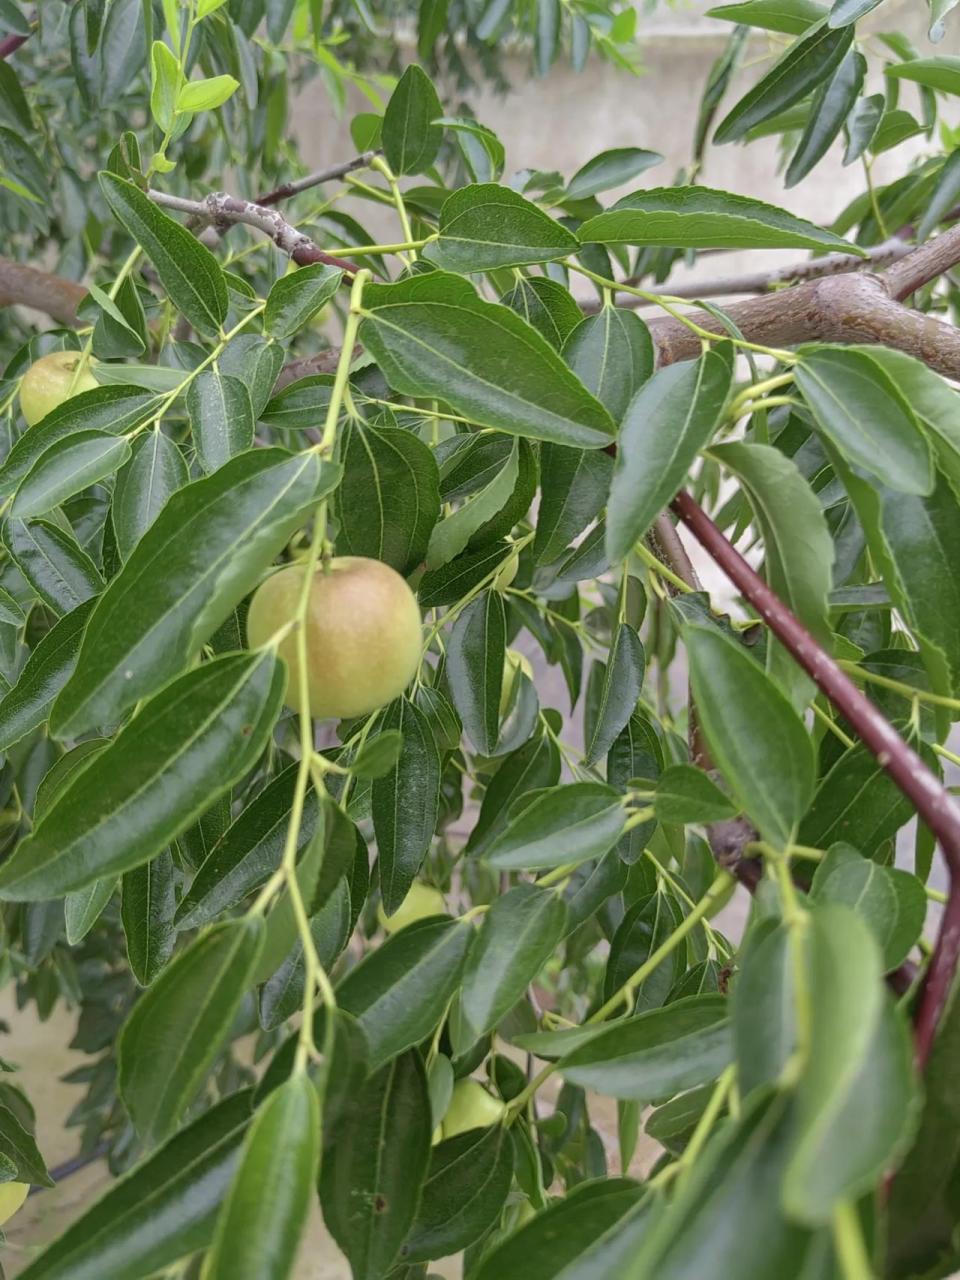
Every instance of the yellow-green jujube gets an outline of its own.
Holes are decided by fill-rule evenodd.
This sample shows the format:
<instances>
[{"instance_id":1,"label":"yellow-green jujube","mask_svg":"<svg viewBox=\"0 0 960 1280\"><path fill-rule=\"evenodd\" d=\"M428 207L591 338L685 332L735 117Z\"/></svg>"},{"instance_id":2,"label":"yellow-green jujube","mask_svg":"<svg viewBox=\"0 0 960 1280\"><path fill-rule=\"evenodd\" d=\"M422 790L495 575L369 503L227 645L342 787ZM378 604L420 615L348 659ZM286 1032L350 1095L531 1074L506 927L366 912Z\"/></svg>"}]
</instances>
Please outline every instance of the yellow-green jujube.
<instances>
[{"instance_id":1,"label":"yellow-green jujube","mask_svg":"<svg viewBox=\"0 0 960 1280\"><path fill-rule=\"evenodd\" d=\"M390 915L386 915L381 904L377 908L378 921L388 934L393 934L421 919L445 913L446 907L443 894L437 889L416 880L396 911Z\"/></svg>"},{"instance_id":2,"label":"yellow-green jujube","mask_svg":"<svg viewBox=\"0 0 960 1280\"><path fill-rule=\"evenodd\" d=\"M472 1079L462 1079L455 1084L449 1105L443 1119L442 1125L444 1140L472 1129L492 1126L500 1121L506 1109L502 1100L494 1097L477 1081Z\"/></svg>"},{"instance_id":3,"label":"yellow-green jujube","mask_svg":"<svg viewBox=\"0 0 960 1280\"><path fill-rule=\"evenodd\" d=\"M77 375L81 353L74 351L57 351L41 357L30 366L23 378L20 388L20 404L23 415L28 425L33 426L72 396L95 388L99 385L87 366Z\"/></svg>"},{"instance_id":4,"label":"yellow-green jujube","mask_svg":"<svg viewBox=\"0 0 960 1280\"><path fill-rule=\"evenodd\" d=\"M29 1189L29 1184L21 1182L5 1182L0 1184L0 1227L4 1224L21 1208L27 1197Z\"/></svg>"},{"instance_id":5,"label":"yellow-green jujube","mask_svg":"<svg viewBox=\"0 0 960 1280\"><path fill-rule=\"evenodd\" d=\"M366 714L391 702L402 693L417 672L421 656L422 626L418 603L403 578L388 565L367 557L336 557L316 570L310 592L307 616L307 674L310 713L317 718L348 718ZM272 575L258 588L252 599L246 623L250 648L259 648L298 615L305 565L293 565ZM300 711L300 687L297 637L294 628L279 643L279 654L288 665L289 677L285 700L288 707Z\"/></svg>"}]
</instances>

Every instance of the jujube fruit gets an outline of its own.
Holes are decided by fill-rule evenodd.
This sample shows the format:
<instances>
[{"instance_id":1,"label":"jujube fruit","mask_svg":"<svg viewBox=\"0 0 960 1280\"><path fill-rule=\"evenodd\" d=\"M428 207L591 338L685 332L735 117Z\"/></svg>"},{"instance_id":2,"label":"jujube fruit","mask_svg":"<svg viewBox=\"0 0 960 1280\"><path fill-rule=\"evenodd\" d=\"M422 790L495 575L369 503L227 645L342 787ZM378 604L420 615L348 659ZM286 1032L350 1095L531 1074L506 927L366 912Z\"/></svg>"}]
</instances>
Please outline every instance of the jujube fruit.
<instances>
[{"instance_id":1,"label":"jujube fruit","mask_svg":"<svg viewBox=\"0 0 960 1280\"><path fill-rule=\"evenodd\" d=\"M367 557L335 557L316 571L310 591L306 630L309 709L312 716L347 718L363 715L382 707L400 695L415 676L421 658L422 626L417 601L402 577L386 564ZM286 624L298 617L305 565L293 565L272 575L254 592L247 619L248 644L259 649ZM297 634L294 628L281 640L277 651L290 668L285 704L296 711L300 711L300 688Z\"/></svg>"},{"instance_id":2,"label":"jujube fruit","mask_svg":"<svg viewBox=\"0 0 960 1280\"><path fill-rule=\"evenodd\" d=\"M57 351L41 357L30 366L22 380L19 393L21 410L28 425L35 425L61 404L81 392L93 389L99 385L87 366L73 382L81 355L76 351Z\"/></svg>"},{"instance_id":3,"label":"jujube fruit","mask_svg":"<svg viewBox=\"0 0 960 1280\"><path fill-rule=\"evenodd\" d=\"M15 1181L0 1183L0 1227L4 1224L21 1208L27 1197L29 1189L29 1184Z\"/></svg>"},{"instance_id":4,"label":"jujube fruit","mask_svg":"<svg viewBox=\"0 0 960 1280\"><path fill-rule=\"evenodd\" d=\"M396 911L389 915L384 912L382 902L378 907L377 915L380 923L388 934L393 934L421 919L446 913L446 905L442 894L438 889L416 880Z\"/></svg>"},{"instance_id":5,"label":"jujube fruit","mask_svg":"<svg viewBox=\"0 0 960 1280\"><path fill-rule=\"evenodd\" d=\"M500 1121L506 1109L502 1100L494 1097L477 1081L472 1079L462 1079L455 1084L449 1105L442 1121L443 1138L447 1139L472 1129L492 1126Z\"/></svg>"}]
</instances>

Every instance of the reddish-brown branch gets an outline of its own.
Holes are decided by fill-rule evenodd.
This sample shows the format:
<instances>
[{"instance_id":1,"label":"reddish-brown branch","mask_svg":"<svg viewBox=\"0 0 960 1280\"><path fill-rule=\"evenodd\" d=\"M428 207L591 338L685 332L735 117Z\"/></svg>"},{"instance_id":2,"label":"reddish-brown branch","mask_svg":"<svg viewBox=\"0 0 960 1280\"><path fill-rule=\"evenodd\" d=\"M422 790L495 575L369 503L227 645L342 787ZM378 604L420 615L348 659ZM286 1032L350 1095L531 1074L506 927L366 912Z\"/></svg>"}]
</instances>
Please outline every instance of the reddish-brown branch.
<instances>
[{"instance_id":1,"label":"reddish-brown branch","mask_svg":"<svg viewBox=\"0 0 960 1280\"><path fill-rule=\"evenodd\" d=\"M924 982L915 1027L917 1061L921 1066L926 1062L960 957L960 813L946 789L861 690L854 684L688 494L680 492L671 507L750 603L799 665L803 667L841 713L937 837L950 874L950 892L933 955Z\"/></svg>"},{"instance_id":2,"label":"reddish-brown branch","mask_svg":"<svg viewBox=\"0 0 960 1280\"><path fill-rule=\"evenodd\" d=\"M294 196L323 183L341 178L358 169L368 167L371 162L381 152L374 150L369 150L348 161L317 171L299 179L290 181L265 194L258 196L255 203L262 207L267 207Z\"/></svg>"},{"instance_id":3,"label":"reddish-brown branch","mask_svg":"<svg viewBox=\"0 0 960 1280\"><path fill-rule=\"evenodd\" d=\"M38 270L32 267L0 257L0 306L19 304L41 311L64 324L74 324L77 306L87 292L84 286L60 276Z\"/></svg>"},{"instance_id":4,"label":"reddish-brown branch","mask_svg":"<svg viewBox=\"0 0 960 1280\"><path fill-rule=\"evenodd\" d=\"M30 38L29 34L11 34L0 39L0 60L4 60L18 49Z\"/></svg>"}]
</instances>

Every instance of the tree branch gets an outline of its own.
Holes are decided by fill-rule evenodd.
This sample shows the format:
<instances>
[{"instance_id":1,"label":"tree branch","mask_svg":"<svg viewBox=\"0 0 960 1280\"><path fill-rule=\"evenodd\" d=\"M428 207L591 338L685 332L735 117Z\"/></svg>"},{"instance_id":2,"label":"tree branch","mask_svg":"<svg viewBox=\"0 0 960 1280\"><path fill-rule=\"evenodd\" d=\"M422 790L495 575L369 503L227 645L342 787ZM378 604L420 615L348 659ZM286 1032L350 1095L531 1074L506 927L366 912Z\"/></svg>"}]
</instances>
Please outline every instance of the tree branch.
<instances>
[{"instance_id":1,"label":"tree branch","mask_svg":"<svg viewBox=\"0 0 960 1280\"><path fill-rule=\"evenodd\" d=\"M954 227L920 246L900 262L893 265L883 275L889 295L894 299L901 302L922 286L937 278L960 262L960 225Z\"/></svg>"},{"instance_id":2,"label":"tree branch","mask_svg":"<svg viewBox=\"0 0 960 1280\"><path fill-rule=\"evenodd\" d=\"M317 171L302 178L282 184L272 191L258 197L255 203L262 207L271 206L281 201L292 197L315 186L343 177L358 169L367 167L374 158L382 153L378 150L368 150L351 160Z\"/></svg>"},{"instance_id":3,"label":"tree branch","mask_svg":"<svg viewBox=\"0 0 960 1280\"><path fill-rule=\"evenodd\" d=\"M925 977L915 1023L916 1058L921 1068L927 1060L960 958L960 811L935 775L811 635L687 493L679 493L672 504L672 508L764 620L774 634L844 717L937 837L949 871L950 891L931 961Z\"/></svg>"},{"instance_id":4,"label":"tree branch","mask_svg":"<svg viewBox=\"0 0 960 1280\"><path fill-rule=\"evenodd\" d=\"M0 257L0 306L19 304L41 311L64 324L73 324L76 319L76 309L81 299L86 296L87 291L84 286L60 276L38 270L32 267Z\"/></svg>"}]
</instances>

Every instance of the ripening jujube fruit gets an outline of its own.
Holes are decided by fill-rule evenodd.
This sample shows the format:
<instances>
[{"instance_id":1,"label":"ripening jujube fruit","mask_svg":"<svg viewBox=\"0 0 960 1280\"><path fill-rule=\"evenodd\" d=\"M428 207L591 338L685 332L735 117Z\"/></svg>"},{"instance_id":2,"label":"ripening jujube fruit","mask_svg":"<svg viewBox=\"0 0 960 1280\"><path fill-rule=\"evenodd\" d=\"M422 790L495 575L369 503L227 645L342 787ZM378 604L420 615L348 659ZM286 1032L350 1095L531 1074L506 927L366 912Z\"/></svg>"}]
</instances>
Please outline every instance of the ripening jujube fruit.
<instances>
[{"instance_id":1,"label":"ripening jujube fruit","mask_svg":"<svg viewBox=\"0 0 960 1280\"><path fill-rule=\"evenodd\" d=\"M22 380L19 393L21 410L28 425L33 426L68 399L78 394L95 388L99 385L87 366L76 376L80 353L76 351L57 351L41 357L30 366Z\"/></svg>"},{"instance_id":2,"label":"ripening jujube fruit","mask_svg":"<svg viewBox=\"0 0 960 1280\"><path fill-rule=\"evenodd\" d=\"M310 592L306 627L309 710L316 718L348 718L366 714L391 702L402 693L417 672L421 656L422 626L418 603L403 578L385 563L364 557L335 557L316 570ZM246 623L249 647L260 648L285 625L297 617L303 584L304 565L292 565L272 575L258 588L252 599ZM292 710L300 711L300 687L297 634L294 628L281 641L277 650L290 669L285 701Z\"/></svg>"},{"instance_id":3,"label":"ripening jujube fruit","mask_svg":"<svg viewBox=\"0 0 960 1280\"><path fill-rule=\"evenodd\" d=\"M500 1121L505 1111L505 1104L499 1099L492 1096L478 1081L471 1079L462 1079L455 1084L450 1101L442 1122L443 1139L447 1139L472 1129L492 1126Z\"/></svg>"},{"instance_id":4,"label":"ripening jujube fruit","mask_svg":"<svg viewBox=\"0 0 960 1280\"><path fill-rule=\"evenodd\" d=\"M446 905L442 894L438 889L416 880L396 911L389 915L384 912L381 902L377 912L379 922L388 934L395 933L419 920L445 913Z\"/></svg>"}]
</instances>

